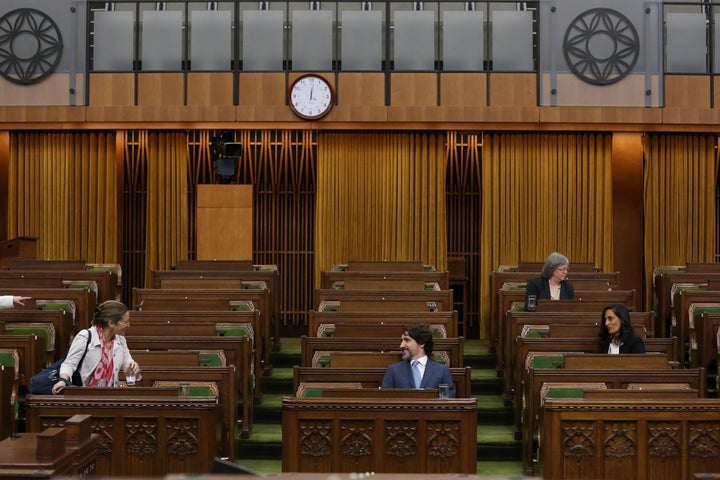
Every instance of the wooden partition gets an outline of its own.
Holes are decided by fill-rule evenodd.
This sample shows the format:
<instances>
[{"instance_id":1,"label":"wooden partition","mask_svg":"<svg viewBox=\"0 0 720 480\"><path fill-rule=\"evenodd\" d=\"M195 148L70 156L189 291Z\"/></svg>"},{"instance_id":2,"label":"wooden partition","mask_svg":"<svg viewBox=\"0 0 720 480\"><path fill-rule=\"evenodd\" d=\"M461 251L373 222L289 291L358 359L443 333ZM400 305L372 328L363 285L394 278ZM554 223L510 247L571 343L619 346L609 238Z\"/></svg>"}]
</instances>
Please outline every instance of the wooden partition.
<instances>
[{"instance_id":1,"label":"wooden partition","mask_svg":"<svg viewBox=\"0 0 720 480\"><path fill-rule=\"evenodd\" d=\"M320 275L320 288L327 289L343 287L347 289L386 290L423 290L426 284L437 284L442 291L449 289L449 271L409 272L404 271L394 272L350 271L322 271Z\"/></svg>"},{"instance_id":2,"label":"wooden partition","mask_svg":"<svg viewBox=\"0 0 720 480\"><path fill-rule=\"evenodd\" d=\"M62 396L28 395L26 399L27 411L27 429L31 432L39 432L52 427L62 427L69 416L79 413L92 415L92 431L100 435L100 449L94 474L99 477L119 476L140 478L161 476L172 473L208 473L214 457L218 455L218 425L220 418L216 397L178 397L177 389L145 388L78 388L69 387Z\"/></svg>"},{"instance_id":3,"label":"wooden partition","mask_svg":"<svg viewBox=\"0 0 720 480\"><path fill-rule=\"evenodd\" d=\"M506 317L504 326L503 343L498 356L498 372L503 373L506 394L511 392L511 387L516 383L515 370L517 355L518 336L520 337L525 326L540 325L587 325L596 327L596 332L587 339L596 345L593 351L597 351L599 347L599 334L601 311L573 312L539 312L509 311ZM651 312L630 312L630 317L632 324L641 324L647 328L652 326L654 318Z\"/></svg>"},{"instance_id":4,"label":"wooden partition","mask_svg":"<svg viewBox=\"0 0 720 480\"><path fill-rule=\"evenodd\" d=\"M273 342L279 343L280 302L282 297L281 286L281 279L277 268L273 265L255 265L249 270L228 270L224 268L216 268L208 270L196 269L188 266L193 262L184 262L183 269L169 270L155 270L151 272L151 285L147 288L160 289L192 289L201 290L246 289L261 289L263 281L269 291L270 301L270 315L264 314L267 319L267 335L263 335L263 343L269 347L265 359L267 372L271 370L269 351L272 347Z\"/></svg>"},{"instance_id":5,"label":"wooden partition","mask_svg":"<svg viewBox=\"0 0 720 480\"><path fill-rule=\"evenodd\" d=\"M477 402L475 398L453 399L426 399L394 398L390 399L342 398L302 398L284 397L282 407L283 422L282 467L283 472L311 472L316 473L345 472L475 474L477 466Z\"/></svg>"},{"instance_id":6,"label":"wooden partition","mask_svg":"<svg viewBox=\"0 0 720 480\"><path fill-rule=\"evenodd\" d=\"M220 184L206 185L198 184L197 188L196 215L197 258L201 260L241 260L253 258L253 185L240 185Z\"/></svg>"},{"instance_id":7,"label":"wooden partition","mask_svg":"<svg viewBox=\"0 0 720 480\"><path fill-rule=\"evenodd\" d=\"M720 429L720 403L715 399L681 399L655 398L641 401L604 399L547 399L544 403L542 433L542 470L544 480L588 478L611 478L619 480L686 480L705 477L699 474L720 471L720 456L716 454L717 433Z\"/></svg>"},{"instance_id":8,"label":"wooden partition","mask_svg":"<svg viewBox=\"0 0 720 480\"><path fill-rule=\"evenodd\" d=\"M91 432L91 416L86 414L80 414L66 419L62 428L52 427L36 433L23 433L0 442L0 478L16 478L29 477L37 479L58 477L71 478L91 477L95 475L100 446L100 435Z\"/></svg>"},{"instance_id":9,"label":"wooden partition","mask_svg":"<svg viewBox=\"0 0 720 480\"><path fill-rule=\"evenodd\" d=\"M0 364L0 441L15 432L15 407L14 402L18 402L17 395L17 387L14 368Z\"/></svg>"},{"instance_id":10,"label":"wooden partition","mask_svg":"<svg viewBox=\"0 0 720 480\"><path fill-rule=\"evenodd\" d=\"M0 267L4 267L14 260L19 258L30 259L36 259L37 249L37 237L22 236L4 241L0 244Z\"/></svg>"},{"instance_id":11,"label":"wooden partition","mask_svg":"<svg viewBox=\"0 0 720 480\"><path fill-rule=\"evenodd\" d=\"M665 369L661 370L653 369L596 370L538 369L530 368L523 389L523 395L526 403L522 414L522 434L524 474L534 475L535 471L533 444L538 427L543 422L540 416L542 400L540 395L544 384L564 384L571 387L584 383L594 383L603 384L608 388L626 388L631 384L637 383L654 384L685 384L689 387L704 392L706 379L704 369ZM639 410L647 408L647 403L635 404L635 408Z\"/></svg>"},{"instance_id":12,"label":"wooden partition","mask_svg":"<svg viewBox=\"0 0 720 480\"><path fill-rule=\"evenodd\" d=\"M401 311L404 303L408 305L407 310L415 309L417 305L427 305L423 310L428 310L430 303L439 311L452 311L454 307L453 290L407 290L403 291L383 290L348 290L326 289L316 289L314 295L314 308L319 311L321 303L334 302L339 302L340 306L356 303L369 304L367 308L351 307L352 311L387 311L386 304L391 308ZM348 311L347 307L342 310Z\"/></svg>"},{"instance_id":13,"label":"wooden partition","mask_svg":"<svg viewBox=\"0 0 720 480\"><path fill-rule=\"evenodd\" d=\"M315 337L301 336L301 367L313 367L317 358L331 352L367 352L379 354L385 352L398 351L401 343L397 337L385 338L347 338ZM446 354L450 367L462 367L464 360L464 338L459 336L454 338L434 339L433 356L439 353Z\"/></svg>"},{"instance_id":14,"label":"wooden partition","mask_svg":"<svg viewBox=\"0 0 720 480\"><path fill-rule=\"evenodd\" d=\"M417 312L322 312L312 311L309 323L309 336L353 336L357 338L368 337L377 338L400 337L404 325L412 323L425 323L429 325L432 331L437 330L445 333L441 336L450 338L458 336L457 329L457 311ZM357 329L352 329L353 325L357 326Z\"/></svg>"}]
</instances>

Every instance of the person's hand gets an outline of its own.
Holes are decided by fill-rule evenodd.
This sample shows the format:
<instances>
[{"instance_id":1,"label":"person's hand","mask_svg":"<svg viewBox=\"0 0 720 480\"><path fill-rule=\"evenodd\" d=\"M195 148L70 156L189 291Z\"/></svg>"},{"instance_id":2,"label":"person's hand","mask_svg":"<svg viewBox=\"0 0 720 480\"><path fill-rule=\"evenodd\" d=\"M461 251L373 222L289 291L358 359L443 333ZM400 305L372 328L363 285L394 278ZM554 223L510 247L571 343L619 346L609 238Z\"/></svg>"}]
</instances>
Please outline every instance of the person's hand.
<instances>
[{"instance_id":1,"label":"person's hand","mask_svg":"<svg viewBox=\"0 0 720 480\"><path fill-rule=\"evenodd\" d=\"M59 380L52 388L51 390L53 395L57 395L61 393L67 385L65 381L63 380Z\"/></svg>"},{"instance_id":2,"label":"person's hand","mask_svg":"<svg viewBox=\"0 0 720 480\"><path fill-rule=\"evenodd\" d=\"M125 371L127 375L128 374L134 374L137 376L140 372L140 368L139 366L136 362L132 361L128 365Z\"/></svg>"},{"instance_id":3,"label":"person's hand","mask_svg":"<svg viewBox=\"0 0 720 480\"><path fill-rule=\"evenodd\" d=\"M17 296L13 296L13 303L14 305L23 306L25 305L25 301L29 300L33 297Z\"/></svg>"}]
</instances>

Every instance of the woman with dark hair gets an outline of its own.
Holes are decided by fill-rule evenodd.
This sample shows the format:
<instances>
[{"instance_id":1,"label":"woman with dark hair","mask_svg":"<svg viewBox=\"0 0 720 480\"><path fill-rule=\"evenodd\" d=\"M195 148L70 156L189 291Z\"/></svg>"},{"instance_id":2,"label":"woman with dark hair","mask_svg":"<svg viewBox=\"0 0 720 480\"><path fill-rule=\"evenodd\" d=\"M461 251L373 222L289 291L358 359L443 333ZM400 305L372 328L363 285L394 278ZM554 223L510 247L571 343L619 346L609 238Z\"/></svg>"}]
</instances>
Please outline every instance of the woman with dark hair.
<instances>
[{"instance_id":1,"label":"woman with dark hair","mask_svg":"<svg viewBox=\"0 0 720 480\"><path fill-rule=\"evenodd\" d=\"M539 299L562 300L569 300L574 298L574 288L566 279L569 268L569 262L568 258L557 252L553 252L548 256L541 272L541 277L531 279L527 282L525 301L525 309L528 310L528 301L531 297L535 300Z\"/></svg>"},{"instance_id":2,"label":"woman with dark hair","mask_svg":"<svg viewBox=\"0 0 720 480\"><path fill-rule=\"evenodd\" d=\"M120 301L108 300L97 306L94 315L93 326L80 332L75 336L66 358L60 368L59 375L60 379L52 388L52 394L58 394L67 386L72 384L72 378L82 359L79 370L83 386L112 387L118 384L119 373L121 369L128 374L139 374L140 368L130 354L124 334L130 323L128 307Z\"/></svg>"},{"instance_id":3,"label":"woman with dark hair","mask_svg":"<svg viewBox=\"0 0 720 480\"><path fill-rule=\"evenodd\" d=\"M615 304L605 307L602 313L601 320L599 338L600 336L599 352L613 354L638 353L645 353L645 347L644 342L641 337L635 334L631 325L629 312L626 306L622 304Z\"/></svg>"}]
</instances>

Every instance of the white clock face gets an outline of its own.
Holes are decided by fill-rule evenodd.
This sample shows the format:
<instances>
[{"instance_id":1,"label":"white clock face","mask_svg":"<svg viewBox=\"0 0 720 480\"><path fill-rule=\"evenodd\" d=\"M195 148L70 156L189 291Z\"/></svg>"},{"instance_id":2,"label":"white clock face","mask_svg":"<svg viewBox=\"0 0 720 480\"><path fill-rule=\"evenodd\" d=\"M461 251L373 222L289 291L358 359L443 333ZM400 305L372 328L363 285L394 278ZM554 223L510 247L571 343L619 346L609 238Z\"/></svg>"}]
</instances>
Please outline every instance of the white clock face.
<instances>
[{"instance_id":1,"label":"white clock face","mask_svg":"<svg viewBox=\"0 0 720 480\"><path fill-rule=\"evenodd\" d=\"M333 97L333 93L331 88L327 81L320 77L311 75L301 77L292 85L289 96L289 101L292 108L296 114L304 118L312 119L316 119L321 117L328 113L332 107Z\"/></svg>"}]
</instances>

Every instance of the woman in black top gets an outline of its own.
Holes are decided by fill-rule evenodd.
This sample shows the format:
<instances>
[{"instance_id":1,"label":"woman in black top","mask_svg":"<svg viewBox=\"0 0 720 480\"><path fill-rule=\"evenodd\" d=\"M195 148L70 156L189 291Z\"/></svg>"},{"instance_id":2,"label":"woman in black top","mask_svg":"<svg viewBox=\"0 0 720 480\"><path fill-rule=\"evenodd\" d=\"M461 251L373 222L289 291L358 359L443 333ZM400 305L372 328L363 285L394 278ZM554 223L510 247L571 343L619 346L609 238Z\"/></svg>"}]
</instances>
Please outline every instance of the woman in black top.
<instances>
[{"instance_id":1,"label":"woman in black top","mask_svg":"<svg viewBox=\"0 0 720 480\"><path fill-rule=\"evenodd\" d=\"M626 306L622 304L615 304L605 307L603 311L599 336L600 337L599 352L602 353L618 354L633 353L645 353L645 347L644 342L641 337L635 334L631 325L629 312Z\"/></svg>"},{"instance_id":2,"label":"woman in black top","mask_svg":"<svg viewBox=\"0 0 720 480\"><path fill-rule=\"evenodd\" d=\"M568 258L557 252L553 252L548 256L541 272L541 277L531 279L527 282L525 301L525 309L528 310L528 298L532 296L536 299L568 300L574 298L574 289L570 282L566 280L569 268L569 262Z\"/></svg>"}]
</instances>

